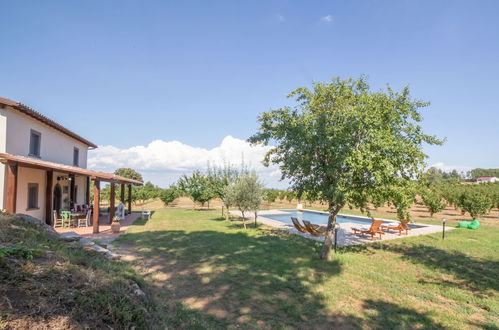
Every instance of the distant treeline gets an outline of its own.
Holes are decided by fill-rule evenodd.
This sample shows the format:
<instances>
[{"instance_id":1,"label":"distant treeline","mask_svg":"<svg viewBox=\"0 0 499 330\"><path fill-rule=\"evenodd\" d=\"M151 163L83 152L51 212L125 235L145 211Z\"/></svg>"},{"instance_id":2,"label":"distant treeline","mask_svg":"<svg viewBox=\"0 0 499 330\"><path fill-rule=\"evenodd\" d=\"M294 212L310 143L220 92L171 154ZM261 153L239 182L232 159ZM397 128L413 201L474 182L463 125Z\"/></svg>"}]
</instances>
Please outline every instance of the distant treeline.
<instances>
[{"instance_id":1,"label":"distant treeline","mask_svg":"<svg viewBox=\"0 0 499 330\"><path fill-rule=\"evenodd\" d=\"M478 168L474 169L469 172L470 174L469 176L473 179L475 179L481 177L498 177L499 179L499 169L485 169Z\"/></svg>"}]
</instances>

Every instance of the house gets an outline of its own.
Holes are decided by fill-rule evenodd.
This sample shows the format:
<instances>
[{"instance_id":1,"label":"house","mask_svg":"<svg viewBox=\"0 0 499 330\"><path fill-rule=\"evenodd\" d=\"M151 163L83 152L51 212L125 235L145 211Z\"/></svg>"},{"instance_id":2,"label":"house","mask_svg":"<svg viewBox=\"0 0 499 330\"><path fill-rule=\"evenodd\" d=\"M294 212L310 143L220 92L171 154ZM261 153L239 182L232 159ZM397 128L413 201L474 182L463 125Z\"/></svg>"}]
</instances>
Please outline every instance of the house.
<instances>
[{"instance_id":1,"label":"house","mask_svg":"<svg viewBox=\"0 0 499 330\"><path fill-rule=\"evenodd\" d=\"M499 178L495 177L480 177L476 179L477 184L478 183L490 183L499 182Z\"/></svg>"},{"instance_id":2,"label":"house","mask_svg":"<svg viewBox=\"0 0 499 330\"><path fill-rule=\"evenodd\" d=\"M93 213L93 230L96 234L99 230L99 208L100 182L107 182L111 184L110 220L114 215L115 184L121 184L122 200L124 200L125 185L129 187L128 211L131 212L131 186L142 182L122 177L109 173L100 172L87 169L87 150L96 149L96 145L38 112L19 102L0 97L0 208L12 214L19 213L27 214L43 220L48 224L53 224L53 210L70 209L73 205L80 204L92 205L97 212ZM91 179L94 183L94 200L90 201L90 186Z\"/></svg>"}]
</instances>

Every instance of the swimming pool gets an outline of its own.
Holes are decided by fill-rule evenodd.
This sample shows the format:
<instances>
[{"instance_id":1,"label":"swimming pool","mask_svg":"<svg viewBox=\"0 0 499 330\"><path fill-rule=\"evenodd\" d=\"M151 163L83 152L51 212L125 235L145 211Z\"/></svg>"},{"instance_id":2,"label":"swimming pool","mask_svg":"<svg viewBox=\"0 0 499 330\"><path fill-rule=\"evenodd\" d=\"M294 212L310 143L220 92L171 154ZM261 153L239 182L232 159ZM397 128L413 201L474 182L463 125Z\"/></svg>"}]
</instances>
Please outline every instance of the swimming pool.
<instances>
[{"instance_id":1,"label":"swimming pool","mask_svg":"<svg viewBox=\"0 0 499 330\"><path fill-rule=\"evenodd\" d=\"M278 213L274 214L265 214L261 216L263 217L278 221L283 222L287 224L292 225L291 217L296 217L301 221L306 220L312 223L322 225L326 225L328 222L328 215L324 213L302 210L293 210L278 210ZM337 216L337 223L341 224L344 223L353 223L361 225L370 225L372 220L366 219L367 220L358 219L351 217Z\"/></svg>"}]
</instances>

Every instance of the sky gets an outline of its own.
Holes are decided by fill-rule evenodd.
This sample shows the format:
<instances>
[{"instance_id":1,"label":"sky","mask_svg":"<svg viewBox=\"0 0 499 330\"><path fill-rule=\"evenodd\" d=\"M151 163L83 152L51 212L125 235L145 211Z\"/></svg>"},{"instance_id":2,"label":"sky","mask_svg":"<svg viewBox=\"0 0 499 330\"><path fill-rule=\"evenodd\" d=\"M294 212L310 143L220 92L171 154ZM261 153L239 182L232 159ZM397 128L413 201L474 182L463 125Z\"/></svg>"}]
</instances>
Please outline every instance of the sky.
<instances>
[{"instance_id":1,"label":"sky","mask_svg":"<svg viewBox=\"0 0 499 330\"><path fill-rule=\"evenodd\" d=\"M89 154L89 168L111 171L119 167L133 167L159 186L168 186L181 174L206 167L207 162L217 163L228 161L236 164L243 160L258 171L268 186L283 187L277 167L265 169L260 162L267 149L251 147L244 141L258 130L257 116L262 112L293 104L286 96L293 89L338 76L344 78L367 75L374 90L390 86L398 90L409 84L413 98L431 102L423 111L423 127L426 132L447 139L443 146L425 147L429 164L446 169L499 168L499 82L499 1L375 1L123 1L0 1L0 96L23 102L100 146Z\"/></svg>"}]
</instances>

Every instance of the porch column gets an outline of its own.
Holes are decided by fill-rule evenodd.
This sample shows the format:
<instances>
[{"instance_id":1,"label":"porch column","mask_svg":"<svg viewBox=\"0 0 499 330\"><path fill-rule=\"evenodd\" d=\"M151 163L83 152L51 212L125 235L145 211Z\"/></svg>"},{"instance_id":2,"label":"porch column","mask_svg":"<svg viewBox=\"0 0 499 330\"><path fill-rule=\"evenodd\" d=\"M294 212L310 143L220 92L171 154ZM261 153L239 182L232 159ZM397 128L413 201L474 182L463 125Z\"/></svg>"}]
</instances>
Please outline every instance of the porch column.
<instances>
[{"instance_id":1,"label":"porch column","mask_svg":"<svg viewBox=\"0 0 499 330\"><path fill-rule=\"evenodd\" d=\"M128 186L128 214L131 214L132 210L132 186L130 183Z\"/></svg>"},{"instance_id":2,"label":"porch column","mask_svg":"<svg viewBox=\"0 0 499 330\"><path fill-rule=\"evenodd\" d=\"M112 223L115 213L115 184L116 183L112 182L110 184L110 202L109 219L109 223Z\"/></svg>"},{"instance_id":3,"label":"porch column","mask_svg":"<svg viewBox=\"0 0 499 330\"><path fill-rule=\"evenodd\" d=\"M17 185L18 175L18 163L6 163L7 173L6 184L7 186L6 211L11 214L16 214Z\"/></svg>"},{"instance_id":4,"label":"porch column","mask_svg":"<svg viewBox=\"0 0 499 330\"><path fill-rule=\"evenodd\" d=\"M69 176L71 180L70 181L70 208L73 208L75 203L75 176L74 174L70 174Z\"/></svg>"},{"instance_id":5,"label":"porch column","mask_svg":"<svg viewBox=\"0 0 499 330\"><path fill-rule=\"evenodd\" d=\"M52 213L52 200L53 192L52 194L53 176L53 171L51 170L47 170L46 173L46 182L45 203L45 220L46 224L51 225L53 224Z\"/></svg>"},{"instance_id":6,"label":"porch column","mask_svg":"<svg viewBox=\"0 0 499 330\"><path fill-rule=\"evenodd\" d=\"M93 233L95 234L99 233L99 214L100 194L100 183L98 180L94 180L94 189L93 210Z\"/></svg>"},{"instance_id":7,"label":"porch column","mask_svg":"<svg viewBox=\"0 0 499 330\"><path fill-rule=\"evenodd\" d=\"M122 182L120 191L121 197L120 199L123 204L125 204L126 200L125 202L125 184L123 183Z\"/></svg>"},{"instance_id":8,"label":"porch column","mask_svg":"<svg viewBox=\"0 0 499 330\"><path fill-rule=\"evenodd\" d=\"M85 200L85 204L89 206L90 206L90 177L87 176L86 179L86 185Z\"/></svg>"}]
</instances>

